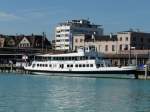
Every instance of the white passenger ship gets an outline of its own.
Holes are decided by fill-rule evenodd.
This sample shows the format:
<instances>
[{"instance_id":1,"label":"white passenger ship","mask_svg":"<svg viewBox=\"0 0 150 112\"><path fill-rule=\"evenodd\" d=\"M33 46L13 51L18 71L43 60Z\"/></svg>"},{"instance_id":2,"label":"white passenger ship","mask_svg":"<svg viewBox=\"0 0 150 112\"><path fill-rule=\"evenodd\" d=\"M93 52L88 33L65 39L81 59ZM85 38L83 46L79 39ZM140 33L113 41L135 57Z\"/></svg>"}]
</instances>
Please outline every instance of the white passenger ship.
<instances>
[{"instance_id":1,"label":"white passenger ship","mask_svg":"<svg viewBox=\"0 0 150 112\"><path fill-rule=\"evenodd\" d=\"M89 50L89 48L85 49L80 49L76 52L72 53L56 54L51 54L37 55L35 59L31 64L24 67L25 69L26 70L33 74L37 74L56 75L71 76L75 76L96 77L109 77L128 78L134 78L134 74L136 70L136 66L129 66L115 67L111 66L111 64L109 60L106 60L102 58L102 54L99 54L93 50Z\"/></svg>"}]
</instances>

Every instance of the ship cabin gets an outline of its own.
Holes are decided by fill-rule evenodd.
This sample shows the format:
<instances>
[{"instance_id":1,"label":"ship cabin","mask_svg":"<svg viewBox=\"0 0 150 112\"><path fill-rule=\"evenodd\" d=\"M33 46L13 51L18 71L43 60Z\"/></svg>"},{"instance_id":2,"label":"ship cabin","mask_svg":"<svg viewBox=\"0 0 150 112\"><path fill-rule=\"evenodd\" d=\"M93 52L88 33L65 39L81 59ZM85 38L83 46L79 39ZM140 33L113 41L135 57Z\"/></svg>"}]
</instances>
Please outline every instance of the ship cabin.
<instances>
[{"instance_id":1,"label":"ship cabin","mask_svg":"<svg viewBox=\"0 0 150 112\"><path fill-rule=\"evenodd\" d=\"M53 67L58 65L61 68L65 68L63 67L70 68L84 68L95 67L97 68L102 67L111 66L111 65L110 61L106 60L104 60L101 55L97 53L92 51L87 51L83 49L79 49L77 52L62 54L50 54L38 55L35 57L35 61L33 61L37 63L32 64L32 66L41 67Z\"/></svg>"}]
</instances>

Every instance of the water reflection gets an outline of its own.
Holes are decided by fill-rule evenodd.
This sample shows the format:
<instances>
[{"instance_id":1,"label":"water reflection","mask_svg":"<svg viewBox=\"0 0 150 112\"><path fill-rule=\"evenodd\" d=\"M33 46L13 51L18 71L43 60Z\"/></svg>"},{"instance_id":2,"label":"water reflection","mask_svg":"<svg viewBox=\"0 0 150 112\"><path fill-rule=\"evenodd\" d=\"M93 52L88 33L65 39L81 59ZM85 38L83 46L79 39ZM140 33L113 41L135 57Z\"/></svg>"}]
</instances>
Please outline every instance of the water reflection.
<instances>
[{"instance_id":1,"label":"water reflection","mask_svg":"<svg viewBox=\"0 0 150 112\"><path fill-rule=\"evenodd\" d=\"M0 75L0 111L24 112L51 112L49 111L56 112L99 112L97 111L104 112L135 112L144 111L148 112L150 107L150 89L149 87L150 81L131 80L105 79L87 78L82 78L60 77L38 76L30 76L8 75Z\"/></svg>"}]
</instances>

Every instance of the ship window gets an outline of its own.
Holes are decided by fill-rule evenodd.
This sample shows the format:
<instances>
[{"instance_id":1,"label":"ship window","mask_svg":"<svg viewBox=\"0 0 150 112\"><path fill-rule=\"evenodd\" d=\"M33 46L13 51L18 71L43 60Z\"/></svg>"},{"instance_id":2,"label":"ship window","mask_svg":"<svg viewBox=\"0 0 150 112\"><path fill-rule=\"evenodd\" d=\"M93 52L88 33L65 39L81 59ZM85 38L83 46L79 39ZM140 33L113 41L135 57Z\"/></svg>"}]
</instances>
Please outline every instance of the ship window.
<instances>
[{"instance_id":1,"label":"ship window","mask_svg":"<svg viewBox=\"0 0 150 112\"><path fill-rule=\"evenodd\" d=\"M77 57L75 57L75 60L77 60Z\"/></svg>"},{"instance_id":2,"label":"ship window","mask_svg":"<svg viewBox=\"0 0 150 112\"><path fill-rule=\"evenodd\" d=\"M90 57L90 59L95 59L95 57Z\"/></svg>"},{"instance_id":3,"label":"ship window","mask_svg":"<svg viewBox=\"0 0 150 112\"><path fill-rule=\"evenodd\" d=\"M78 64L76 64L75 67L78 67Z\"/></svg>"},{"instance_id":4,"label":"ship window","mask_svg":"<svg viewBox=\"0 0 150 112\"><path fill-rule=\"evenodd\" d=\"M90 67L93 67L93 64L90 64Z\"/></svg>"},{"instance_id":5,"label":"ship window","mask_svg":"<svg viewBox=\"0 0 150 112\"><path fill-rule=\"evenodd\" d=\"M45 64L45 68L46 67L49 65Z\"/></svg>"},{"instance_id":6,"label":"ship window","mask_svg":"<svg viewBox=\"0 0 150 112\"><path fill-rule=\"evenodd\" d=\"M100 67L100 64L97 64L97 67Z\"/></svg>"},{"instance_id":7,"label":"ship window","mask_svg":"<svg viewBox=\"0 0 150 112\"><path fill-rule=\"evenodd\" d=\"M83 67L85 67L85 64L83 64Z\"/></svg>"},{"instance_id":8,"label":"ship window","mask_svg":"<svg viewBox=\"0 0 150 112\"><path fill-rule=\"evenodd\" d=\"M69 67L69 65L66 66Z\"/></svg>"},{"instance_id":9,"label":"ship window","mask_svg":"<svg viewBox=\"0 0 150 112\"><path fill-rule=\"evenodd\" d=\"M70 67L73 67L73 64L71 64Z\"/></svg>"},{"instance_id":10,"label":"ship window","mask_svg":"<svg viewBox=\"0 0 150 112\"><path fill-rule=\"evenodd\" d=\"M35 64L33 64L32 67L35 67Z\"/></svg>"},{"instance_id":11,"label":"ship window","mask_svg":"<svg viewBox=\"0 0 150 112\"><path fill-rule=\"evenodd\" d=\"M72 57L72 60L75 60L75 57Z\"/></svg>"},{"instance_id":12,"label":"ship window","mask_svg":"<svg viewBox=\"0 0 150 112\"><path fill-rule=\"evenodd\" d=\"M82 57L79 57L80 60L82 60Z\"/></svg>"},{"instance_id":13,"label":"ship window","mask_svg":"<svg viewBox=\"0 0 150 112\"><path fill-rule=\"evenodd\" d=\"M39 64L37 64L37 67L39 67Z\"/></svg>"},{"instance_id":14,"label":"ship window","mask_svg":"<svg viewBox=\"0 0 150 112\"><path fill-rule=\"evenodd\" d=\"M69 60L71 60L71 57L69 57Z\"/></svg>"},{"instance_id":15,"label":"ship window","mask_svg":"<svg viewBox=\"0 0 150 112\"><path fill-rule=\"evenodd\" d=\"M49 66L50 67L52 67L51 63Z\"/></svg>"},{"instance_id":16,"label":"ship window","mask_svg":"<svg viewBox=\"0 0 150 112\"><path fill-rule=\"evenodd\" d=\"M64 57L62 57L62 60L64 60Z\"/></svg>"},{"instance_id":17,"label":"ship window","mask_svg":"<svg viewBox=\"0 0 150 112\"><path fill-rule=\"evenodd\" d=\"M68 57L65 57L65 60L68 60Z\"/></svg>"},{"instance_id":18,"label":"ship window","mask_svg":"<svg viewBox=\"0 0 150 112\"><path fill-rule=\"evenodd\" d=\"M42 64L40 64L40 67L42 67Z\"/></svg>"},{"instance_id":19,"label":"ship window","mask_svg":"<svg viewBox=\"0 0 150 112\"><path fill-rule=\"evenodd\" d=\"M85 59L87 60L88 58L86 55Z\"/></svg>"},{"instance_id":20,"label":"ship window","mask_svg":"<svg viewBox=\"0 0 150 112\"><path fill-rule=\"evenodd\" d=\"M89 64L86 64L86 67L89 67Z\"/></svg>"},{"instance_id":21,"label":"ship window","mask_svg":"<svg viewBox=\"0 0 150 112\"><path fill-rule=\"evenodd\" d=\"M80 65L79 63L79 67L82 67L81 63Z\"/></svg>"},{"instance_id":22,"label":"ship window","mask_svg":"<svg viewBox=\"0 0 150 112\"><path fill-rule=\"evenodd\" d=\"M84 55L83 57L81 57L82 60L86 60L85 59Z\"/></svg>"},{"instance_id":23,"label":"ship window","mask_svg":"<svg viewBox=\"0 0 150 112\"><path fill-rule=\"evenodd\" d=\"M50 60L51 60L51 57L47 58Z\"/></svg>"},{"instance_id":24,"label":"ship window","mask_svg":"<svg viewBox=\"0 0 150 112\"><path fill-rule=\"evenodd\" d=\"M104 67L102 63L101 66L102 67Z\"/></svg>"},{"instance_id":25,"label":"ship window","mask_svg":"<svg viewBox=\"0 0 150 112\"><path fill-rule=\"evenodd\" d=\"M44 63L42 66L44 67Z\"/></svg>"}]
</instances>

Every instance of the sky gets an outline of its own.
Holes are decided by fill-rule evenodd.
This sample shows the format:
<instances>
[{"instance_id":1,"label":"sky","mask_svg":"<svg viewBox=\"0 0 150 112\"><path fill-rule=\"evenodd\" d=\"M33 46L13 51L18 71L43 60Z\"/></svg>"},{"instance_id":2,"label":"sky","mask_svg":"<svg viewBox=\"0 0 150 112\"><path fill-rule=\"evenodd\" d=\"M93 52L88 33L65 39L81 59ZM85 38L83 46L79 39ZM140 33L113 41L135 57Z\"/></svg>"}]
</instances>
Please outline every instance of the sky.
<instances>
[{"instance_id":1,"label":"sky","mask_svg":"<svg viewBox=\"0 0 150 112\"><path fill-rule=\"evenodd\" d=\"M33 33L34 34L42 34L42 32L46 32L48 39L54 39L54 30L58 23L74 19L88 19L93 23L101 25L103 25L104 31L105 34L114 33L121 31L125 31L131 29L131 28L136 30L137 29L144 32L150 32L150 0L0 0L0 34L10 34L8 35L23 34L28 35Z\"/></svg>"}]
</instances>

